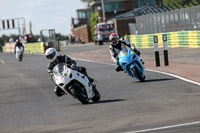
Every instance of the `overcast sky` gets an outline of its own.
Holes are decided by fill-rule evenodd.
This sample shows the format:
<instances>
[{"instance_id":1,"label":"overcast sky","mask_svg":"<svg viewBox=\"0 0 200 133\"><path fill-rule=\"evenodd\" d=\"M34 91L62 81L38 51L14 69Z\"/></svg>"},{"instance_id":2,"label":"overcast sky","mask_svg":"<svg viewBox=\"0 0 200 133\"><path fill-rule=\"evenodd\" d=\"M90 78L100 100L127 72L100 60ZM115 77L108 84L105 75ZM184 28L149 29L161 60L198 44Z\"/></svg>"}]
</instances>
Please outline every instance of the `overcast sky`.
<instances>
[{"instance_id":1,"label":"overcast sky","mask_svg":"<svg viewBox=\"0 0 200 133\"><path fill-rule=\"evenodd\" d=\"M25 18L26 26L26 32L29 33L29 26L30 20L32 23L32 30L33 34L35 34L39 35L40 30L43 29L55 29L56 33L60 33L64 35L68 35L70 33L71 25L71 17L77 17L76 14L76 9L85 8L86 8L86 4L81 2L80 0L0 0L0 20L15 18L19 18L23 17ZM4 31L0 30L0 36L3 34L9 35L12 34L19 34L18 30L14 29L16 30L8 30ZM0 25L2 25L1 22Z\"/></svg>"}]
</instances>

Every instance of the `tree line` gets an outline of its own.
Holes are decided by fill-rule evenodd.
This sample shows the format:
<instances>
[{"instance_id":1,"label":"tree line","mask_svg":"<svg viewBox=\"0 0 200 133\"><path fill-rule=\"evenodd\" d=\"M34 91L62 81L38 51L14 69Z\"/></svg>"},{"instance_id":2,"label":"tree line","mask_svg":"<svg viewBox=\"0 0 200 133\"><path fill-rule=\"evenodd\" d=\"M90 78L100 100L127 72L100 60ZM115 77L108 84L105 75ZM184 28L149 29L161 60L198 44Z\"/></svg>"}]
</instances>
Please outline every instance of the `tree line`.
<instances>
[{"instance_id":1,"label":"tree line","mask_svg":"<svg viewBox=\"0 0 200 133\"><path fill-rule=\"evenodd\" d=\"M10 38L13 38L15 40L19 39L19 36L14 34L10 34L12 35L2 35L0 38L0 43L3 45L8 42L9 42ZM59 33L57 33L56 36L56 40L69 40L69 37L67 35L63 35ZM40 39L40 35L32 35L30 41L28 42L37 42L38 40L39 37Z\"/></svg>"}]
</instances>

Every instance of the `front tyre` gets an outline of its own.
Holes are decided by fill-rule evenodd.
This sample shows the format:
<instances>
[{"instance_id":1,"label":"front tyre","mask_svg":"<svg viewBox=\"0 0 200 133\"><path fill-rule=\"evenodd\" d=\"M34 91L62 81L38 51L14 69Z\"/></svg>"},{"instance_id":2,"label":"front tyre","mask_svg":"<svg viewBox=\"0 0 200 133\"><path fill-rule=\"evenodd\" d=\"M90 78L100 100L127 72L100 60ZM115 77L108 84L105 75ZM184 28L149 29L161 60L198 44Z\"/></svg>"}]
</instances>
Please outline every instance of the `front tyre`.
<instances>
[{"instance_id":1,"label":"front tyre","mask_svg":"<svg viewBox=\"0 0 200 133\"><path fill-rule=\"evenodd\" d=\"M86 94L83 92L78 91L77 88L73 87L71 90L71 92L74 96L75 97L83 104L88 104L89 102L89 100L87 98L87 94Z\"/></svg>"},{"instance_id":2,"label":"front tyre","mask_svg":"<svg viewBox=\"0 0 200 133\"><path fill-rule=\"evenodd\" d=\"M18 60L21 61L22 61L22 54L19 54Z\"/></svg>"},{"instance_id":3,"label":"front tyre","mask_svg":"<svg viewBox=\"0 0 200 133\"><path fill-rule=\"evenodd\" d=\"M145 81L145 76L142 76L142 73L140 72L139 71L136 66L134 69L133 67L134 72L140 81L143 82Z\"/></svg>"},{"instance_id":4,"label":"front tyre","mask_svg":"<svg viewBox=\"0 0 200 133\"><path fill-rule=\"evenodd\" d=\"M91 99L94 103L95 102L99 101L101 97L99 92L95 89L94 91L93 89L95 96Z\"/></svg>"},{"instance_id":5,"label":"front tyre","mask_svg":"<svg viewBox=\"0 0 200 133\"><path fill-rule=\"evenodd\" d=\"M103 45L103 41L99 41L98 43L99 45Z\"/></svg>"}]
</instances>

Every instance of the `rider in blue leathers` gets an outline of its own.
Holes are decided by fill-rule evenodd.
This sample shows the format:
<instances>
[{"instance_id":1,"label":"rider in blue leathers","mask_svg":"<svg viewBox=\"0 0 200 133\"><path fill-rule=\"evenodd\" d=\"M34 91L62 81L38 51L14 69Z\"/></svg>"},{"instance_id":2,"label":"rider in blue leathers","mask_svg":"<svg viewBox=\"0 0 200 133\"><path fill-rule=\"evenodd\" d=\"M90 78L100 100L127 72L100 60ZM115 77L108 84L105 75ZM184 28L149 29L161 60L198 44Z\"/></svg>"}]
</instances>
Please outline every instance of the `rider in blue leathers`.
<instances>
[{"instance_id":1,"label":"rider in blue leathers","mask_svg":"<svg viewBox=\"0 0 200 133\"><path fill-rule=\"evenodd\" d=\"M111 59L112 59L115 64L116 62L116 70L117 72L122 71L123 71L123 68L120 66L118 58L118 55L121 50L125 48L125 46L129 47L130 48L139 56L140 56L140 51L137 50L134 44L131 43L126 40L120 39L119 40L119 36L115 33L112 33L109 37L109 39L111 42L109 49L109 51L111 55Z\"/></svg>"}]
</instances>

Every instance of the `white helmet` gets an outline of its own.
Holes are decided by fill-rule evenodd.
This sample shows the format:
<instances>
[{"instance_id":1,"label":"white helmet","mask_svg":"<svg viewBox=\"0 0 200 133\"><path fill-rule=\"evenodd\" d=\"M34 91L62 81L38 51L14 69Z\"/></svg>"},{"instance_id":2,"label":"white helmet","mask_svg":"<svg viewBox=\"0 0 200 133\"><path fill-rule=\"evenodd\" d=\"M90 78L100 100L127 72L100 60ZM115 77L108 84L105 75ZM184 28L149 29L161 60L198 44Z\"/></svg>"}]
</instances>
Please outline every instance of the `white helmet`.
<instances>
[{"instance_id":1,"label":"white helmet","mask_svg":"<svg viewBox=\"0 0 200 133\"><path fill-rule=\"evenodd\" d=\"M45 53L46 58L50 60L50 62L53 62L57 57L57 52L55 48L48 48Z\"/></svg>"}]
</instances>

